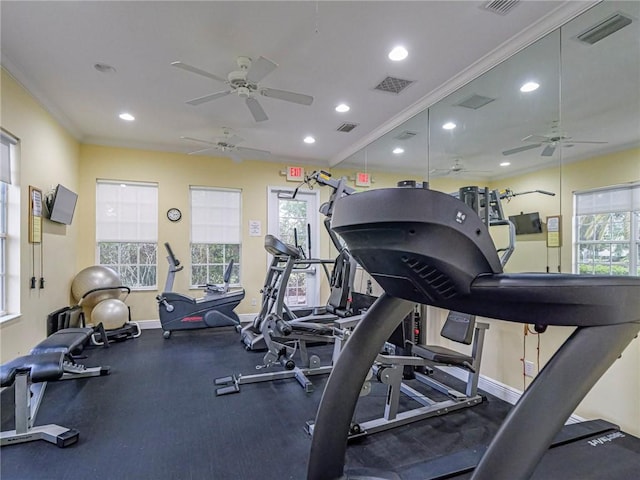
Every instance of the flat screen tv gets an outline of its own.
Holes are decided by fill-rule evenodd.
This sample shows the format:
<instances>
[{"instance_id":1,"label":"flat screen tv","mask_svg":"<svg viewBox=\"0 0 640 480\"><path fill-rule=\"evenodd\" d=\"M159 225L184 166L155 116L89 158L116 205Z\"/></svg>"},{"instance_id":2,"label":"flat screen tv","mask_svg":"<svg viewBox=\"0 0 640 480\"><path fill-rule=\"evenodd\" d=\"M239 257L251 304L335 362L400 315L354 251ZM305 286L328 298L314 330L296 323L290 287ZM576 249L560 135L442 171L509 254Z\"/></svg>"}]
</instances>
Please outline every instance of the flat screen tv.
<instances>
[{"instance_id":1,"label":"flat screen tv","mask_svg":"<svg viewBox=\"0 0 640 480\"><path fill-rule=\"evenodd\" d=\"M49 209L50 214L48 218L52 221L68 225L72 224L72 221L77 201L78 195L60 184L58 184L54 192L50 202Z\"/></svg>"},{"instance_id":2,"label":"flat screen tv","mask_svg":"<svg viewBox=\"0 0 640 480\"><path fill-rule=\"evenodd\" d=\"M516 235L535 234L543 232L542 225L539 214L539 212L534 212L530 213L522 213L519 215L509 216L509 220L515 225Z\"/></svg>"}]
</instances>

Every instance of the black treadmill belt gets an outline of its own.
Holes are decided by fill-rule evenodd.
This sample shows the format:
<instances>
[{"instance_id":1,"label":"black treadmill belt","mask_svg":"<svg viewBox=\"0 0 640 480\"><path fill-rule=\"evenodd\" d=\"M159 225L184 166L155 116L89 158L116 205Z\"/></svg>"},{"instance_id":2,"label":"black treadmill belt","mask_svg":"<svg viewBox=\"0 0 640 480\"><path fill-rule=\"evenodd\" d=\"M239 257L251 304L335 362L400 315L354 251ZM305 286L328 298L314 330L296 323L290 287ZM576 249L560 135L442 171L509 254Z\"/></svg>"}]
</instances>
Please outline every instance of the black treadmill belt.
<instances>
[{"instance_id":1,"label":"black treadmill belt","mask_svg":"<svg viewBox=\"0 0 640 480\"><path fill-rule=\"evenodd\" d=\"M566 425L556 437L549 450L533 473L532 480L633 480L640 478L640 439L620 431L616 425L603 420L595 420ZM434 480L455 479L459 480L471 478L472 471L486 450L486 445L471 449L467 449L409 466L398 473L403 480Z\"/></svg>"}]
</instances>

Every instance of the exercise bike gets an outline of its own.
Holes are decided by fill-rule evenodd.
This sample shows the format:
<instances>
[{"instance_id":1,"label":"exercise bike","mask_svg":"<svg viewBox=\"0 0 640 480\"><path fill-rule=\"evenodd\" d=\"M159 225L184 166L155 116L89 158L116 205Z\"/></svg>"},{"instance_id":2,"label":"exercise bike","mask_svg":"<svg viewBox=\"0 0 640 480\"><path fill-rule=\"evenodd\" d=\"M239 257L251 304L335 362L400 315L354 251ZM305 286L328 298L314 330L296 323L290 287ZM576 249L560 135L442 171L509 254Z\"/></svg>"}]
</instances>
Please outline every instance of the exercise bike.
<instances>
[{"instance_id":1,"label":"exercise bike","mask_svg":"<svg viewBox=\"0 0 640 480\"><path fill-rule=\"evenodd\" d=\"M162 294L156 297L158 303L159 313L164 338L169 339L173 330L186 330L230 326L240 327L239 317L234 311L245 295L244 289L229 291L229 282L233 266L233 260L228 264L223 277L224 285L206 284L204 297L198 299L172 291L175 274L184 268L174 254L168 242L164 244L168 253L167 260L169 264L169 270L164 290Z\"/></svg>"}]
</instances>

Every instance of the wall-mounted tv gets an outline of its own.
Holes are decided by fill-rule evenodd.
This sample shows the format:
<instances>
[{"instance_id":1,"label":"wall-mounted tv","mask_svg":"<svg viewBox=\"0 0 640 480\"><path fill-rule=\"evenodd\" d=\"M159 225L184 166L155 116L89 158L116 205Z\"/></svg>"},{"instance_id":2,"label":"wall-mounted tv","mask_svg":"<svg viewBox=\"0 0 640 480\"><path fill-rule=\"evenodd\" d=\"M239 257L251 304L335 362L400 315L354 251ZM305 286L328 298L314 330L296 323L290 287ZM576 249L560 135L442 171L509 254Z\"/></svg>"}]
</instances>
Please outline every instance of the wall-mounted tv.
<instances>
[{"instance_id":1,"label":"wall-mounted tv","mask_svg":"<svg viewBox=\"0 0 640 480\"><path fill-rule=\"evenodd\" d=\"M534 212L530 213L522 213L519 215L509 216L509 220L515 225L516 235L535 234L543 232L542 223L540 219L539 212Z\"/></svg>"},{"instance_id":2,"label":"wall-mounted tv","mask_svg":"<svg viewBox=\"0 0 640 480\"><path fill-rule=\"evenodd\" d=\"M52 221L68 225L72 224L72 221L77 201L78 195L60 184L58 184L49 202L48 208L50 213L49 218Z\"/></svg>"}]
</instances>

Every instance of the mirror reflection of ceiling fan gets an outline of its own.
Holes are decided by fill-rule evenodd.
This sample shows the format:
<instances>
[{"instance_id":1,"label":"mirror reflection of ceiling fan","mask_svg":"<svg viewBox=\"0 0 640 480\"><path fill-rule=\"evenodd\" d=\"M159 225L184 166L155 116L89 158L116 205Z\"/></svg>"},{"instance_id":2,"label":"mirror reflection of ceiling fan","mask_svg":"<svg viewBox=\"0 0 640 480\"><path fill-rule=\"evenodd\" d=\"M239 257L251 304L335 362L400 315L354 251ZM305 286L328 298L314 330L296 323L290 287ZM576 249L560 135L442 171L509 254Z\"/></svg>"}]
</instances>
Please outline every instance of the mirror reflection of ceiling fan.
<instances>
[{"instance_id":1,"label":"mirror reflection of ceiling fan","mask_svg":"<svg viewBox=\"0 0 640 480\"><path fill-rule=\"evenodd\" d=\"M218 150L236 162L249 158L262 158L271 154L269 151L246 147L236 146L245 140L232 133L229 128L224 127L221 130L222 135L212 140L206 140L182 135L181 139L202 144L208 147L187 153L191 155L199 154L213 150Z\"/></svg>"},{"instance_id":2,"label":"mirror reflection of ceiling fan","mask_svg":"<svg viewBox=\"0 0 640 480\"><path fill-rule=\"evenodd\" d=\"M524 142L535 142L529 145L526 145L503 151L502 154L506 156L537 148L545 145L540 155L546 157L553 156L554 153L557 147L561 144L565 147L573 147L576 143L591 144L604 144L609 143L604 141L591 141L575 140L568 136L562 135L550 135L546 136L542 135L530 135L520 140Z\"/></svg>"},{"instance_id":3,"label":"mirror reflection of ceiling fan","mask_svg":"<svg viewBox=\"0 0 640 480\"><path fill-rule=\"evenodd\" d=\"M474 170L468 169L462 164L461 164L459 159L456 159L452 165L448 168L438 168L430 169L429 174L436 176L457 175L461 173L489 173L489 171L483 170Z\"/></svg>"},{"instance_id":4,"label":"mirror reflection of ceiling fan","mask_svg":"<svg viewBox=\"0 0 640 480\"><path fill-rule=\"evenodd\" d=\"M268 120L268 116L256 98L257 95L274 98L304 105L311 105L313 101L312 96L292 92L288 91L262 87L259 82L279 66L275 63L263 57L253 61L248 57L241 56L237 58L238 70L230 72L226 78L210 73L179 61L171 62L172 66L218 81L227 85L228 89L193 99L186 102L191 105L197 105L223 97L233 93L244 99L247 106L256 122Z\"/></svg>"}]
</instances>

